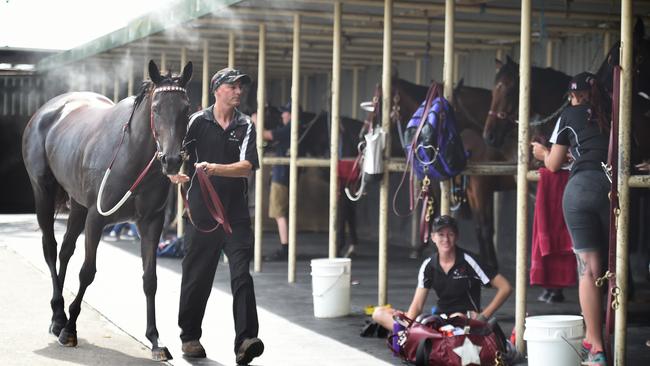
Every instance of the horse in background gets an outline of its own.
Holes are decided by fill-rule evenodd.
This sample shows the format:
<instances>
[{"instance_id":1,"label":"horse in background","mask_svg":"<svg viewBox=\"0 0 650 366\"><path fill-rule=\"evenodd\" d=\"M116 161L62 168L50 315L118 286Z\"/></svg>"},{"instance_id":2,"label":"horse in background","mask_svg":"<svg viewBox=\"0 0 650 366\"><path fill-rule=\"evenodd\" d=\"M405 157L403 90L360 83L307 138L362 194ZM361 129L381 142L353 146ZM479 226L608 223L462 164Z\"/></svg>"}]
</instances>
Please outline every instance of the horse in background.
<instances>
[{"instance_id":1,"label":"horse in background","mask_svg":"<svg viewBox=\"0 0 650 366\"><path fill-rule=\"evenodd\" d=\"M473 164L506 160L505 156L501 151L486 144L482 137L483 124L490 108L491 94L490 90L481 88L465 86L461 79L454 90L452 104L465 149L470 153L469 162ZM507 176L499 176L477 175L468 177L466 193L468 203L475 226L476 235L479 245L480 256L488 263L496 266L497 262L493 241L494 229L493 193L497 191L514 189L514 180ZM419 85L397 78L392 80L393 90L393 95L399 95L399 107L399 117L401 123L406 123L424 100L428 87Z\"/></svg>"},{"instance_id":2,"label":"horse in background","mask_svg":"<svg viewBox=\"0 0 650 366\"><path fill-rule=\"evenodd\" d=\"M47 102L36 112L27 125L22 140L23 159L33 188L38 223L42 232L43 252L52 277L53 293L51 304L53 313L50 332L58 337L59 344L70 347L77 346L77 321L85 291L95 278L97 248L105 225L133 220L137 223L141 238L141 253L143 265L143 286L146 297L147 315L146 336L152 344L152 357L156 360L167 360L172 358L166 347L160 345L155 313L156 275L156 251L163 225L165 204L170 183L167 176L178 172L184 159L183 142L188 122L190 103L185 87L191 78L192 63L186 65L180 77L162 76L156 64L150 60L148 69L151 81L145 81L138 95L124 99L117 104L99 94L88 92L76 92L60 95ZM79 275L80 285L77 295L69 308L69 319L66 315L62 293L68 262L74 251L77 238L85 230L85 258ZM54 233L54 217L58 205L65 202L69 196L70 208L66 231L59 254L59 270L57 274L57 244ZM101 206L116 205L112 209L102 212Z\"/></svg>"},{"instance_id":3,"label":"horse in background","mask_svg":"<svg viewBox=\"0 0 650 366\"><path fill-rule=\"evenodd\" d=\"M300 123L299 130L299 156L324 157L329 156L330 132L330 115L325 111L316 112L301 110L299 118ZM340 123L342 152L344 157L350 157L356 155L356 151L357 145L360 140L360 132L363 125L363 121L341 115ZM253 81L247 89L241 99L240 111L250 115L257 112L257 82ZM271 130L282 125L281 118L281 113L277 107L270 105L267 100L265 111L265 129Z\"/></svg>"},{"instance_id":4,"label":"horse in background","mask_svg":"<svg viewBox=\"0 0 650 366\"><path fill-rule=\"evenodd\" d=\"M496 73L490 109L486 118L483 133L483 137L488 145L502 150L506 155L509 161L516 161L519 88L519 65L508 56L505 63L496 59L497 72ZM549 68L532 67L531 72L530 101L530 117L540 116L544 119L540 121L531 121L531 135L535 139L540 139L545 143L549 138L558 116L566 104L566 95L571 77L565 73Z\"/></svg>"},{"instance_id":5,"label":"horse in background","mask_svg":"<svg viewBox=\"0 0 650 366\"><path fill-rule=\"evenodd\" d=\"M632 136L632 164L639 163L650 158L650 115L650 38L645 38L645 26L642 18L638 18L633 31L633 88L631 138ZM617 42L610 50L596 73L596 78L605 90L607 96L611 98L614 89L613 84L614 67L620 65L620 42ZM611 112L611 99L607 105Z\"/></svg>"}]
</instances>

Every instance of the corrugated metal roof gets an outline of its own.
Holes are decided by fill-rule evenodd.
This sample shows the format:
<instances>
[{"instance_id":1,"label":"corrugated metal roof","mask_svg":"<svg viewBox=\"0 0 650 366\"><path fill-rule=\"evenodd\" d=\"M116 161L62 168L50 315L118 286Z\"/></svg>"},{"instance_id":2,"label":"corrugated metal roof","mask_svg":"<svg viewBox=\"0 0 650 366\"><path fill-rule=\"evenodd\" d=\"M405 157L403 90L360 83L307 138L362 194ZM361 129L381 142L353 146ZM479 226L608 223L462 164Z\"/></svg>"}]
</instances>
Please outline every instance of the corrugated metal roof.
<instances>
[{"instance_id":1,"label":"corrugated metal roof","mask_svg":"<svg viewBox=\"0 0 650 366\"><path fill-rule=\"evenodd\" d=\"M279 73L289 71L291 64L292 18L295 13L301 14L302 29L301 67L306 71L318 71L331 66L333 0L273 1L256 0L238 1L181 0L170 8L146 15L132 22L127 26L80 47L49 57L37 65L41 71L77 62L108 66L122 63L125 58L136 64L144 64L148 58L159 59L164 52L168 63L178 66L182 46L186 48L189 60L195 61L196 72L201 72L202 47L204 39L209 42L211 71L227 62L228 32L235 32L236 54L235 59L238 66L254 69L257 62L258 24L267 24L267 61L269 71ZM464 53L509 48L519 41L520 2L513 0L478 1L470 0L458 0L456 7L456 50ZM533 39L560 39L588 34L601 34L608 30L616 34L619 29L620 1L604 0L567 1L562 0L534 1L533 14ZM442 53L444 34L444 1L411 0L394 2L393 59L406 61L429 54ZM342 61L345 68L381 64L383 17L383 0L353 0L343 2L343 45ZM647 18L650 13L650 2L635 1L634 12Z\"/></svg>"}]
</instances>

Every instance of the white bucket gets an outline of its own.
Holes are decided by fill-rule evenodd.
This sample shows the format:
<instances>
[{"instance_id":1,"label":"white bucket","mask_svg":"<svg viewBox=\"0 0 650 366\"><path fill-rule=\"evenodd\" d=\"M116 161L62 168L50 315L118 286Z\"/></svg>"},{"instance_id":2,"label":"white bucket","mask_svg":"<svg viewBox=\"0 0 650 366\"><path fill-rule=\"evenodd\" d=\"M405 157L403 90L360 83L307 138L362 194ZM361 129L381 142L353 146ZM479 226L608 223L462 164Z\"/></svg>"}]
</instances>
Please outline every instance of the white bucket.
<instances>
[{"instance_id":1,"label":"white bucket","mask_svg":"<svg viewBox=\"0 0 650 366\"><path fill-rule=\"evenodd\" d=\"M583 319L582 316L569 315L545 315L543 316L533 316L525 318L525 330L523 339L527 341L528 359L528 366L535 366L548 365L559 366L575 366L580 365L581 360L579 354L584 333Z\"/></svg>"},{"instance_id":2,"label":"white bucket","mask_svg":"<svg viewBox=\"0 0 650 366\"><path fill-rule=\"evenodd\" d=\"M350 284L351 262L350 258L336 258L334 259L315 259L311 260L312 289L314 308L314 316L320 318L327 318L344 316L350 314Z\"/></svg>"}]
</instances>

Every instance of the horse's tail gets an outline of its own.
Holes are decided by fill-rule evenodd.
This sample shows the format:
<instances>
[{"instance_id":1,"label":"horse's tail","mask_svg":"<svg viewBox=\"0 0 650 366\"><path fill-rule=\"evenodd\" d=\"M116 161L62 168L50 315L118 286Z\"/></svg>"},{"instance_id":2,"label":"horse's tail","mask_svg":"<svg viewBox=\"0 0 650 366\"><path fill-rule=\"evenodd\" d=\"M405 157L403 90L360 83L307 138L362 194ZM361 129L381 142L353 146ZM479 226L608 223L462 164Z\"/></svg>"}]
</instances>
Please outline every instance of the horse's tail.
<instances>
[{"instance_id":1,"label":"horse's tail","mask_svg":"<svg viewBox=\"0 0 650 366\"><path fill-rule=\"evenodd\" d=\"M58 182L56 184L55 207L55 211L54 215L55 219L61 211L66 211L70 208L68 204L69 198L68 194Z\"/></svg>"}]
</instances>

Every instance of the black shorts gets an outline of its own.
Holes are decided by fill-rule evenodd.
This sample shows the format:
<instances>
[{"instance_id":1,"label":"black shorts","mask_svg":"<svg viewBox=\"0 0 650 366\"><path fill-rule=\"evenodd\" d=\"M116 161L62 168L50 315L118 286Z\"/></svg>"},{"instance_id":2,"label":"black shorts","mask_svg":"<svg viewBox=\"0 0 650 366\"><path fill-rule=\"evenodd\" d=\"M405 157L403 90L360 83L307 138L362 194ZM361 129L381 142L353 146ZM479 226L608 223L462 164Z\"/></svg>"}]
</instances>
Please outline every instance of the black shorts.
<instances>
[{"instance_id":1,"label":"black shorts","mask_svg":"<svg viewBox=\"0 0 650 366\"><path fill-rule=\"evenodd\" d=\"M574 252L582 252L604 250L608 247L609 235L609 212L610 204L608 196L611 185L603 171L591 170L586 170L578 172L570 178L565 189L563 199L563 211L566 224L572 239Z\"/></svg>"}]
</instances>

